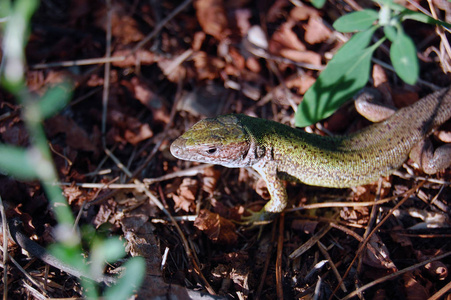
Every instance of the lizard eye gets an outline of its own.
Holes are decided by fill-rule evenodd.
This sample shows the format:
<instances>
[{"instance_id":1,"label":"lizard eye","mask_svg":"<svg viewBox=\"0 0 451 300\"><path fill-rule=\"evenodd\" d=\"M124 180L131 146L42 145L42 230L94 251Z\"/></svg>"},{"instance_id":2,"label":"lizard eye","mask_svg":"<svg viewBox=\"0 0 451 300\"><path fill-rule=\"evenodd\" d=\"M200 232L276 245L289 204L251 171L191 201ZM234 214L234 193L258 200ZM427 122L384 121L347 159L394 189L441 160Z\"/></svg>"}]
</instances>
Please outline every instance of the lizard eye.
<instances>
[{"instance_id":1,"label":"lizard eye","mask_svg":"<svg viewBox=\"0 0 451 300\"><path fill-rule=\"evenodd\" d=\"M211 148L207 150L208 154L212 154L216 152L217 149L215 148Z\"/></svg>"}]
</instances>

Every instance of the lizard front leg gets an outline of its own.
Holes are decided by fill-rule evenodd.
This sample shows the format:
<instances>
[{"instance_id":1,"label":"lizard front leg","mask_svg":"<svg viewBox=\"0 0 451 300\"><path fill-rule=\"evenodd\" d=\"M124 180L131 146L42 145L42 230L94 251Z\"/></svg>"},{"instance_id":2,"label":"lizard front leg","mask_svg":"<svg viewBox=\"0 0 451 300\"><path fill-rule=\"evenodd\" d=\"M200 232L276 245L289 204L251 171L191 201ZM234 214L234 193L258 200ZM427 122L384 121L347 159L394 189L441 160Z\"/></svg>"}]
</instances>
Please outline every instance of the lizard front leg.
<instances>
[{"instance_id":1,"label":"lizard front leg","mask_svg":"<svg viewBox=\"0 0 451 300\"><path fill-rule=\"evenodd\" d=\"M244 223L257 225L266 224L272 221L277 215L283 211L287 204L288 197L284 186L282 180L278 177L277 172L277 167L275 162L270 161L265 163L262 165L254 165L253 167L262 177L265 181L271 198L262 209L258 212L248 211L252 215L242 218Z\"/></svg>"}]
</instances>

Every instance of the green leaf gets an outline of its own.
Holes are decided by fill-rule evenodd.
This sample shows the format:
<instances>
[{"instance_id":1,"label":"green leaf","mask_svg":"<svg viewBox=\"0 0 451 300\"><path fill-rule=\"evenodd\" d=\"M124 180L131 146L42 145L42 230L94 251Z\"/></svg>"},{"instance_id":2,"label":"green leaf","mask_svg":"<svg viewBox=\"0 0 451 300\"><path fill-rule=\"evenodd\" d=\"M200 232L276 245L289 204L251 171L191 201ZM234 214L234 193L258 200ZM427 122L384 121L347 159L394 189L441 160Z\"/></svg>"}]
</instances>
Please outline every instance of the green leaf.
<instances>
[{"instance_id":1,"label":"green leaf","mask_svg":"<svg viewBox=\"0 0 451 300\"><path fill-rule=\"evenodd\" d=\"M405 82L412 85L416 83L419 75L419 66L416 49L414 43L410 37L405 34L402 30L399 30L397 37L390 47L390 58L393 66L398 76Z\"/></svg>"},{"instance_id":2,"label":"green leaf","mask_svg":"<svg viewBox=\"0 0 451 300\"><path fill-rule=\"evenodd\" d=\"M366 48L369 44L376 27L373 27L368 30L361 32L353 36L335 55L310 89L306 93L303 100L299 106L295 116L296 127L305 127L331 115L336 109L346 101L366 84L369 78L371 57L373 52L384 40L381 40L370 48Z\"/></svg>"},{"instance_id":3,"label":"green leaf","mask_svg":"<svg viewBox=\"0 0 451 300\"><path fill-rule=\"evenodd\" d=\"M107 289L105 293L105 298L108 300L124 299L124 300L129 298L135 290L137 290L141 284L144 277L145 270L146 266L145 260L141 257L133 257L124 264L125 272L115 285Z\"/></svg>"},{"instance_id":4,"label":"green leaf","mask_svg":"<svg viewBox=\"0 0 451 300\"><path fill-rule=\"evenodd\" d=\"M326 2L326 0L311 0L312 5L316 8L319 9L323 7Z\"/></svg>"},{"instance_id":5,"label":"green leaf","mask_svg":"<svg viewBox=\"0 0 451 300\"><path fill-rule=\"evenodd\" d=\"M369 9L365 9L365 10L353 12L345 15L341 17L334 22L333 27L338 31L345 32L349 32L360 31L365 30L371 27L376 20L377 20L379 15L377 11Z\"/></svg>"},{"instance_id":6,"label":"green leaf","mask_svg":"<svg viewBox=\"0 0 451 300\"><path fill-rule=\"evenodd\" d=\"M66 106L71 96L72 92L72 88L70 84L66 82L52 88L48 91L45 94L39 101L40 116L44 119L49 118Z\"/></svg>"},{"instance_id":7,"label":"green leaf","mask_svg":"<svg viewBox=\"0 0 451 300\"><path fill-rule=\"evenodd\" d=\"M397 36L397 32L396 27L392 26L384 26L383 28L385 36L392 42L394 42L396 40Z\"/></svg>"},{"instance_id":8,"label":"green leaf","mask_svg":"<svg viewBox=\"0 0 451 300\"><path fill-rule=\"evenodd\" d=\"M401 21L409 19L421 22L428 24L439 25L443 26L447 28L451 28L451 24L440 20L437 20L427 15L420 12L416 12L408 9L405 9L401 14Z\"/></svg>"},{"instance_id":9,"label":"green leaf","mask_svg":"<svg viewBox=\"0 0 451 300\"><path fill-rule=\"evenodd\" d=\"M79 244L70 246L66 244L60 243L56 243L49 246L48 251L57 258L62 261L66 264L75 268L83 272L87 272L88 266L83 258L81 250Z\"/></svg>"},{"instance_id":10,"label":"green leaf","mask_svg":"<svg viewBox=\"0 0 451 300\"><path fill-rule=\"evenodd\" d=\"M374 26L367 30L360 32L356 34L347 42L340 48L329 63L329 64L334 61L342 60L346 60L350 58L355 58L356 54L363 50L370 44L372 36L378 27Z\"/></svg>"},{"instance_id":11,"label":"green leaf","mask_svg":"<svg viewBox=\"0 0 451 300\"><path fill-rule=\"evenodd\" d=\"M117 238L110 238L105 240L104 240L97 244L92 251L93 253L92 258L93 260L97 259L99 264L103 264L104 261L109 262L114 262L123 257L125 254L123 243ZM93 264L97 263L93 261Z\"/></svg>"},{"instance_id":12,"label":"green leaf","mask_svg":"<svg viewBox=\"0 0 451 300\"><path fill-rule=\"evenodd\" d=\"M29 150L22 148L8 145L0 144L0 170L1 170L9 175L17 178L23 180L34 180L39 178L38 174L36 171L36 166L33 162L32 156Z\"/></svg>"},{"instance_id":13,"label":"green leaf","mask_svg":"<svg viewBox=\"0 0 451 300\"><path fill-rule=\"evenodd\" d=\"M378 4L381 6L385 6L389 8L395 12L396 13L398 13L404 11L406 8L403 6L394 2L393 0L378 0L374 2L380 3Z\"/></svg>"},{"instance_id":14,"label":"green leaf","mask_svg":"<svg viewBox=\"0 0 451 300\"><path fill-rule=\"evenodd\" d=\"M3 86L11 92L16 94L20 92L24 84L23 74L25 69L24 64L25 59L24 50L25 45L28 38L30 18L40 3L36 0L15 0L10 12L3 36L3 47L2 76L3 74L2 82Z\"/></svg>"}]
</instances>

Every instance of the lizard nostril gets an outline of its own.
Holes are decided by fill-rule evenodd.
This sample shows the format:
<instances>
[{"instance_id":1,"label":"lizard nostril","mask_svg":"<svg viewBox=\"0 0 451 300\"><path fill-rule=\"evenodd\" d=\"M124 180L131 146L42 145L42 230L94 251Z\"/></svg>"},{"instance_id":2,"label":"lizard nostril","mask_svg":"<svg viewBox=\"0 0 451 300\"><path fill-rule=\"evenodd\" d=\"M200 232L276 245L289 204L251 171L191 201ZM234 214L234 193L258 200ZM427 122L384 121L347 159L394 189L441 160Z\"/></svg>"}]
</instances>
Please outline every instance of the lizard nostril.
<instances>
[{"instance_id":1,"label":"lizard nostril","mask_svg":"<svg viewBox=\"0 0 451 300\"><path fill-rule=\"evenodd\" d=\"M207 151L210 155L211 154L215 153L217 149L215 148L210 148L212 149L208 149Z\"/></svg>"}]
</instances>

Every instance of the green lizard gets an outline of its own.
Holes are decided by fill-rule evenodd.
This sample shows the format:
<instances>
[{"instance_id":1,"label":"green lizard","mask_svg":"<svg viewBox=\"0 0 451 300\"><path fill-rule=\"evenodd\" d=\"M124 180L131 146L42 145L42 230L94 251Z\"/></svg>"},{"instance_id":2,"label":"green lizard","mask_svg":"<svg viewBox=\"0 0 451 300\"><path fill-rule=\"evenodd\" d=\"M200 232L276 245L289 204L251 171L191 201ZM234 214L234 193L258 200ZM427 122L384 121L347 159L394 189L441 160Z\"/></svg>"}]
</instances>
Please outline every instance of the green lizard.
<instances>
[{"instance_id":1,"label":"green lizard","mask_svg":"<svg viewBox=\"0 0 451 300\"><path fill-rule=\"evenodd\" d=\"M172 154L179 159L220 165L232 168L243 167L253 167L266 182L271 198L261 211L252 213L250 217L245 218L248 223L269 221L287 206L287 192L281 180L293 178L310 185L339 188L351 187L374 182L381 176L389 175L403 164L409 156L422 167L425 172L432 174L451 165L451 144L446 144L433 151L431 144L425 139L433 130L451 117L451 87L431 94L412 105L399 110L383 122L377 123L350 135L344 136L330 137L313 134L272 121L236 114L225 115L202 120L173 142L170 148Z\"/></svg>"}]
</instances>

